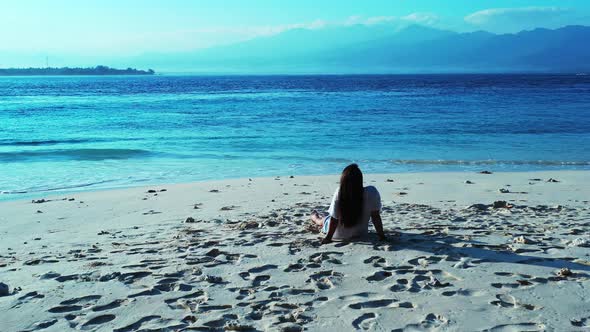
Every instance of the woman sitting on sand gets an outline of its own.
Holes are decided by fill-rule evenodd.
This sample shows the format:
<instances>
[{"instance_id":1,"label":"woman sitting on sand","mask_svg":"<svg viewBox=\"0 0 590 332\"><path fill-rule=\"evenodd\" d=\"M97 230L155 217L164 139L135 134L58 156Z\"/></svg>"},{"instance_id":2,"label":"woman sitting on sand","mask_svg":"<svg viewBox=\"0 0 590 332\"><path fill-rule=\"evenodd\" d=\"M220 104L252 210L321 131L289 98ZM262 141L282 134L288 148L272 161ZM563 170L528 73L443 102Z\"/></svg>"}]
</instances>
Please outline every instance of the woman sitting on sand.
<instances>
[{"instance_id":1,"label":"woman sitting on sand","mask_svg":"<svg viewBox=\"0 0 590 332\"><path fill-rule=\"evenodd\" d=\"M344 169L342 173L339 186L334 195L329 210L329 215L326 217L314 210L311 215L312 222L320 227L326 236L321 243L326 244L332 242L332 238L339 239L349 239L363 236L368 234L368 225L370 218L381 241L385 239L380 213L381 205L380 194L374 186L363 187L363 175L357 164L351 164Z\"/></svg>"}]
</instances>

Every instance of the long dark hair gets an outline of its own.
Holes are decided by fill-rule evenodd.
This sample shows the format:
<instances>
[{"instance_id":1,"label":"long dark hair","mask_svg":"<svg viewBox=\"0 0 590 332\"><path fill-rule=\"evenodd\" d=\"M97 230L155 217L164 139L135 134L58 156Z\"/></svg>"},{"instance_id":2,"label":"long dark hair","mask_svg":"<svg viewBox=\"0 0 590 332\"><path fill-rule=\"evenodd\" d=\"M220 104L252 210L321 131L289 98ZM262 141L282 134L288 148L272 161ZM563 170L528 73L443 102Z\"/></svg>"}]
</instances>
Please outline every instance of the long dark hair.
<instances>
[{"instance_id":1,"label":"long dark hair","mask_svg":"<svg viewBox=\"0 0 590 332\"><path fill-rule=\"evenodd\" d=\"M345 167L340 178L339 201L339 210L340 222L345 227L351 227L357 224L361 216L363 204L364 189L363 186L363 175L357 164L352 164Z\"/></svg>"}]
</instances>

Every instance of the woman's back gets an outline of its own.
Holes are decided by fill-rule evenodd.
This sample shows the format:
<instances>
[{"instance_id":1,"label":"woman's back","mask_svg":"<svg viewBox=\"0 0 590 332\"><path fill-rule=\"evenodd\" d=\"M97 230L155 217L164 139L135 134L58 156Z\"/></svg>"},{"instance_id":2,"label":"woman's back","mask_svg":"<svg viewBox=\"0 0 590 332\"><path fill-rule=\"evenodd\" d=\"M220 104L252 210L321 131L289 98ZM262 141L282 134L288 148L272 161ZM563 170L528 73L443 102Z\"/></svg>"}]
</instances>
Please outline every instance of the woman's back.
<instances>
[{"instance_id":1,"label":"woman's back","mask_svg":"<svg viewBox=\"0 0 590 332\"><path fill-rule=\"evenodd\" d=\"M368 233L368 223L371 217L371 213L376 211L380 213L381 207L381 201L379 191L373 186L368 186L364 188L362 211L359 218L353 226L347 227L340 223L335 232L333 237L337 239L346 239L363 236ZM335 191L329 210L330 216L335 219L341 219L340 212L341 210L339 204L340 204L339 193L340 189L339 188Z\"/></svg>"}]
</instances>

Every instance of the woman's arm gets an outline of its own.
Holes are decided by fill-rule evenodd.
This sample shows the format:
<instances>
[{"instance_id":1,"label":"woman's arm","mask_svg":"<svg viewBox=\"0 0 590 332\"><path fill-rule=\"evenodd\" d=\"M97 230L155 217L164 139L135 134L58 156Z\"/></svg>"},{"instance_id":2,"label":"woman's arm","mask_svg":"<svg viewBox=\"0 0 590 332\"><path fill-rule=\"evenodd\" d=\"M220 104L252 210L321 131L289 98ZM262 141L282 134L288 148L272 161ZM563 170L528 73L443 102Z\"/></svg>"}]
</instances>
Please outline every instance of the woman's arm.
<instances>
[{"instance_id":1,"label":"woman's arm","mask_svg":"<svg viewBox=\"0 0 590 332\"><path fill-rule=\"evenodd\" d=\"M372 221L378 236L380 240L385 240L385 234L384 234L382 222L381 217L379 211L373 211L371 214L371 219Z\"/></svg>"},{"instance_id":2,"label":"woman's arm","mask_svg":"<svg viewBox=\"0 0 590 332\"><path fill-rule=\"evenodd\" d=\"M332 238L337 228L339 220L332 217L331 216L329 223L329 227L328 232L326 236L321 242L321 244L327 244L332 242Z\"/></svg>"}]
</instances>

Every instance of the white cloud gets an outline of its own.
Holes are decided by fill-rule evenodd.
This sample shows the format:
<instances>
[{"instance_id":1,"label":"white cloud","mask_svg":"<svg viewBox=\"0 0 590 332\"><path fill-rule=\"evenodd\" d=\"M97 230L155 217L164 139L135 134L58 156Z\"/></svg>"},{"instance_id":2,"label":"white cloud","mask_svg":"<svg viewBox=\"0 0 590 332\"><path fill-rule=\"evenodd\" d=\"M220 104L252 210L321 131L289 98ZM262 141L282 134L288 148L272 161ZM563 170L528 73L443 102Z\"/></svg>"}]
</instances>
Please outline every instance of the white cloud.
<instances>
[{"instance_id":1,"label":"white cloud","mask_svg":"<svg viewBox=\"0 0 590 332\"><path fill-rule=\"evenodd\" d=\"M390 22L399 21L399 17L391 16L378 16L374 17L370 17L365 19L358 23L361 24L370 25L386 23Z\"/></svg>"},{"instance_id":2,"label":"white cloud","mask_svg":"<svg viewBox=\"0 0 590 332\"><path fill-rule=\"evenodd\" d=\"M277 25L247 26L237 26L229 27L225 26L215 27L209 27L193 29L187 32L199 34L201 33L218 34L231 34L245 38L250 38L273 35L289 30L296 29L309 29L311 30L323 28L329 24L325 21L320 19L311 22L291 24Z\"/></svg>"},{"instance_id":3,"label":"white cloud","mask_svg":"<svg viewBox=\"0 0 590 332\"><path fill-rule=\"evenodd\" d=\"M522 8L495 8L487 9L475 12L465 17L465 21L472 24L479 25L490 23L495 20L518 19L527 19L527 20L552 17L570 12L570 10L557 7L524 7Z\"/></svg>"},{"instance_id":4,"label":"white cloud","mask_svg":"<svg viewBox=\"0 0 590 332\"><path fill-rule=\"evenodd\" d=\"M410 24L417 24L433 26L438 22L439 18L436 14L430 13L420 13L416 12L405 16L377 16L373 17L351 16L344 20L340 21L327 21L319 19L310 22L302 23L278 25L258 26L218 27L213 27L194 29L190 31L183 31L182 34L189 34L198 35L202 34L217 35L229 35L233 36L233 41L245 40L260 37L275 35L289 30L298 29L308 29L312 30L330 27L346 26L358 24L366 25L389 24L395 24L399 29Z\"/></svg>"},{"instance_id":5,"label":"white cloud","mask_svg":"<svg viewBox=\"0 0 590 332\"><path fill-rule=\"evenodd\" d=\"M401 25L414 24L430 25L434 25L439 22L439 18L436 14L430 13L423 13L418 12L403 16L377 16L369 17L355 16L351 16L341 25L350 25L357 24L370 25L392 23L396 23Z\"/></svg>"},{"instance_id":6,"label":"white cloud","mask_svg":"<svg viewBox=\"0 0 590 332\"><path fill-rule=\"evenodd\" d=\"M60 30L50 29L41 30L37 28L28 30L18 29L18 33L0 35L0 51L34 52L71 53L73 49L78 54L85 55L120 54L133 55L148 52L160 52L164 50L168 52L187 51L235 43L260 37L272 36L294 29L322 29L330 27L339 27L360 24L369 26L381 25L385 28L400 29L411 24L437 25L439 19L437 15L430 13L421 13L417 12L402 16L353 16L339 20L327 21L320 19L305 22L271 25L231 25L187 26L183 28L169 29L165 27L156 25L143 29L131 29L113 33L113 29L93 29L89 30L77 29ZM8 24L0 20L0 28Z\"/></svg>"},{"instance_id":7,"label":"white cloud","mask_svg":"<svg viewBox=\"0 0 590 332\"><path fill-rule=\"evenodd\" d=\"M358 15L354 15L349 17L344 21L344 25L349 25L362 24L364 20L364 19L362 16Z\"/></svg>"},{"instance_id":8,"label":"white cloud","mask_svg":"<svg viewBox=\"0 0 590 332\"><path fill-rule=\"evenodd\" d=\"M521 30L530 29L541 27L546 28L558 28L567 25L573 25L578 24L585 25L590 23L590 19L582 13L572 9L557 7L523 7L519 8L494 8L478 11L464 17L464 21L471 26L495 32L516 32Z\"/></svg>"},{"instance_id":9,"label":"white cloud","mask_svg":"<svg viewBox=\"0 0 590 332\"><path fill-rule=\"evenodd\" d=\"M316 20L311 22L303 23L276 25L244 26L215 26L203 27L170 31L160 31L141 34L127 35L119 40L121 46L140 45L153 45L154 51L162 48L163 46L154 41L164 41L167 51L185 51L235 43L255 38L275 35L293 29L309 29L311 30L324 28L328 23L322 20ZM116 40L111 39L109 43L114 44Z\"/></svg>"},{"instance_id":10,"label":"white cloud","mask_svg":"<svg viewBox=\"0 0 590 332\"><path fill-rule=\"evenodd\" d=\"M402 20L419 24L428 25L433 25L437 23L438 23L439 19L438 15L431 13L413 13L406 16L402 17Z\"/></svg>"}]
</instances>

